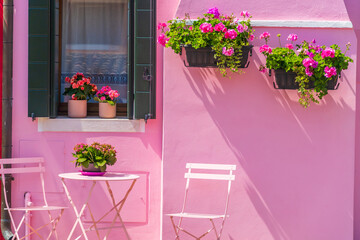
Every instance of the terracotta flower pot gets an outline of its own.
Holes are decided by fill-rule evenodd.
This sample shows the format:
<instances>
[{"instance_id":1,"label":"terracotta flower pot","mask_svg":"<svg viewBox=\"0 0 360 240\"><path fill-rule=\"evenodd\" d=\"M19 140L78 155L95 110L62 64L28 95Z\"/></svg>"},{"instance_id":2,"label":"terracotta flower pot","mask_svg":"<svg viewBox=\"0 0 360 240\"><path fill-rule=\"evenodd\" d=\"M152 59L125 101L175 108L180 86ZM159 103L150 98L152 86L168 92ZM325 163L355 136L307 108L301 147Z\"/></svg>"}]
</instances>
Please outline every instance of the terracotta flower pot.
<instances>
[{"instance_id":1,"label":"terracotta flower pot","mask_svg":"<svg viewBox=\"0 0 360 240\"><path fill-rule=\"evenodd\" d=\"M68 117L73 118L85 118L87 115L87 100L69 100L68 103Z\"/></svg>"},{"instance_id":2,"label":"terracotta flower pot","mask_svg":"<svg viewBox=\"0 0 360 240\"><path fill-rule=\"evenodd\" d=\"M99 117L102 118L115 118L116 116L116 104L114 105L110 105L109 103L105 102L106 103L100 102L99 105Z\"/></svg>"}]
</instances>

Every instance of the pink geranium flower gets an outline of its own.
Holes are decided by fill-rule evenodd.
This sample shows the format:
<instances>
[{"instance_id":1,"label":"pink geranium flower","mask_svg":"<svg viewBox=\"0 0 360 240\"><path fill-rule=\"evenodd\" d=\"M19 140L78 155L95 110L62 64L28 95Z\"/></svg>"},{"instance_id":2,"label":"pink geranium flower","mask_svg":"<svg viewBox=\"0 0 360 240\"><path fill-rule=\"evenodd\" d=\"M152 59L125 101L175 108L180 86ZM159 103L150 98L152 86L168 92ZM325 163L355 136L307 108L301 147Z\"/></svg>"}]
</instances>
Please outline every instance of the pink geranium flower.
<instances>
[{"instance_id":1,"label":"pink geranium flower","mask_svg":"<svg viewBox=\"0 0 360 240\"><path fill-rule=\"evenodd\" d=\"M218 8L214 7L212 8L210 8L207 13L209 14L213 14L214 16L214 18L219 18L220 14L218 10Z\"/></svg>"},{"instance_id":2,"label":"pink geranium flower","mask_svg":"<svg viewBox=\"0 0 360 240\"><path fill-rule=\"evenodd\" d=\"M241 17L242 15L245 19L245 17L250 17L250 13L247 11L242 11L240 14Z\"/></svg>"},{"instance_id":3,"label":"pink geranium flower","mask_svg":"<svg viewBox=\"0 0 360 240\"><path fill-rule=\"evenodd\" d=\"M167 25L166 23L159 23L157 27L158 30L163 29L168 26Z\"/></svg>"},{"instance_id":4,"label":"pink geranium flower","mask_svg":"<svg viewBox=\"0 0 360 240\"><path fill-rule=\"evenodd\" d=\"M306 68L312 67L313 68L317 68L318 64L318 62L311 58L305 58L302 63Z\"/></svg>"},{"instance_id":5,"label":"pink geranium flower","mask_svg":"<svg viewBox=\"0 0 360 240\"><path fill-rule=\"evenodd\" d=\"M287 40L292 41L296 41L298 38L299 37L295 34L290 34L287 39Z\"/></svg>"},{"instance_id":6,"label":"pink geranium flower","mask_svg":"<svg viewBox=\"0 0 360 240\"><path fill-rule=\"evenodd\" d=\"M244 26L241 24L240 23L237 27L238 32L240 33L244 32Z\"/></svg>"},{"instance_id":7,"label":"pink geranium flower","mask_svg":"<svg viewBox=\"0 0 360 240\"><path fill-rule=\"evenodd\" d=\"M160 45L165 46L167 42L168 42L170 38L167 38L165 34L163 34L163 33L159 35L157 41Z\"/></svg>"},{"instance_id":8,"label":"pink geranium flower","mask_svg":"<svg viewBox=\"0 0 360 240\"><path fill-rule=\"evenodd\" d=\"M294 44L287 44L284 46L290 50L294 48L293 45Z\"/></svg>"},{"instance_id":9,"label":"pink geranium flower","mask_svg":"<svg viewBox=\"0 0 360 240\"><path fill-rule=\"evenodd\" d=\"M231 46L228 50L226 47L223 47L222 53L227 56L231 56L234 54L234 50Z\"/></svg>"},{"instance_id":10,"label":"pink geranium flower","mask_svg":"<svg viewBox=\"0 0 360 240\"><path fill-rule=\"evenodd\" d=\"M235 39L237 36L237 32L235 30L231 29L226 32L225 33L225 38Z\"/></svg>"},{"instance_id":11,"label":"pink geranium flower","mask_svg":"<svg viewBox=\"0 0 360 240\"><path fill-rule=\"evenodd\" d=\"M306 68L305 70L306 76L307 74L310 78L313 74L313 72L309 69L311 68Z\"/></svg>"},{"instance_id":12,"label":"pink geranium flower","mask_svg":"<svg viewBox=\"0 0 360 240\"><path fill-rule=\"evenodd\" d=\"M330 78L333 76L337 75L337 71L335 67L328 68L330 67L326 66L324 70L325 74L324 73L325 77Z\"/></svg>"},{"instance_id":13,"label":"pink geranium flower","mask_svg":"<svg viewBox=\"0 0 360 240\"><path fill-rule=\"evenodd\" d=\"M270 33L268 32L263 32L259 37L259 39L266 39L270 38Z\"/></svg>"},{"instance_id":14,"label":"pink geranium flower","mask_svg":"<svg viewBox=\"0 0 360 240\"><path fill-rule=\"evenodd\" d=\"M253 34L250 34L249 39L248 37L249 41L253 41L255 37Z\"/></svg>"},{"instance_id":15,"label":"pink geranium flower","mask_svg":"<svg viewBox=\"0 0 360 240\"><path fill-rule=\"evenodd\" d=\"M335 50L331 48L325 48L327 49L323 50L321 54L322 58L329 57L334 58L335 56Z\"/></svg>"},{"instance_id":16,"label":"pink geranium flower","mask_svg":"<svg viewBox=\"0 0 360 240\"><path fill-rule=\"evenodd\" d=\"M264 45L260 47L259 50L261 53L265 52L270 54L272 52L272 48L267 45Z\"/></svg>"},{"instance_id":17,"label":"pink geranium flower","mask_svg":"<svg viewBox=\"0 0 360 240\"><path fill-rule=\"evenodd\" d=\"M226 27L225 26L221 21L220 23L216 24L214 28L215 31L219 32L223 31Z\"/></svg>"},{"instance_id":18,"label":"pink geranium flower","mask_svg":"<svg viewBox=\"0 0 360 240\"><path fill-rule=\"evenodd\" d=\"M209 32L213 32L213 28L211 24L209 23L202 23L199 27L202 32L205 33Z\"/></svg>"}]
</instances>

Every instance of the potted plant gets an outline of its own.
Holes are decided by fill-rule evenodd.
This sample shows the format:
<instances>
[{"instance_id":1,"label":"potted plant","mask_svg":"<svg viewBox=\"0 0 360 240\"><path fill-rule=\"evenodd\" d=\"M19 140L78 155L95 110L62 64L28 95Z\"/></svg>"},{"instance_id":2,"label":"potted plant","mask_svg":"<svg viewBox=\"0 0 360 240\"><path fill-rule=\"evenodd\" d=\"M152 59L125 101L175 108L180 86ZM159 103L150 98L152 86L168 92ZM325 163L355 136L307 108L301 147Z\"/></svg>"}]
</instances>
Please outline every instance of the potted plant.
<instances>
[{"instance_id":1,"label":"potted plant","mask_svg":"<svg viewBox=\"0 0 360 240\"><path fill-rule=\"evenodd\" d=\"M159 23L158 28L161 32L158 38L158 43L166 47L172 48L176 54L181 54L183 49L185 50L188 66L193 67L218 67L223 76L227 76L227 68L234 72L239 72L240 68L247 67L248 61L248 54L251 50L253 46L248 43L254 39L252 27L250 21L251 17L248 11L241 12L241 19L236 18L233 14L229 16L221 15L216 7L208 10L204 17L200 17L190 25L190 18L188 15L183 19L168 20L168 24L164 23Z\"/></svg>"},{"instance_id":2,"label":"potted plant","mask_svg":"<svg viewBox=\"0 0 360 240\"><path fill-rule=\"evenodd\" d=\"M260 35L260 39L264 39L266 44L260 47L260 52L266 56L266 66L260 66L260 71L265 72L267 67L271 74L271 69L275 69L275 79L279 89L297 89L299 93L299 103L305 108L309 106L311 102L318 103L328 92L328 90L336 90L338 85L337 81L342 70L347 70L349 62L353 62L353 60L345 55L349 49L350 43L346 44L346 49L344 53L341 50L338 45L334 44L329 47L325 46L315 45L315 39L310 42L304 41L300 44L294 46L294 42L299 38L296 34L290 34L287 39L292 42L284 46L286 47L281 47L280 34L278 34L280 46L273 49L267 45L270 34L266 32Z\"/></svg>"},{"instance_id":3,"label":"potted plant","mask_svg":"<svg viewBox=\"0 0 360 240\"><path fill-rule=\"evenodd\" d=\"M115 118L116 116L116 100L119 96L119 94L117 90L112 90L110 86L104 86L96 93L96 97L93 99L99 102L99 116L102 118Z\"/></svg>"},{"instance_id":4,"label":"potted plant","mask_svg":"<svg viewBox=\"0 0 360 240\"><path fill-rule=\"evenodd\" d=\"M87 101L91 99L95 95L97 88L95 84L91 84L90 78L85 78L83 73L77 73L71 77L73 78L65 77L65 81L71 85L65 88L63 95L67 95L72 98L68 101L68 116L72 118L82 118L87 116Z\"/></svg>"},{"instance_id":5,"label":"potted plant","mask_svg":"<svg viewBox=\"0 0 360 240\"><path fill-rule=\"evenodd\" d=\"M95 142L90 145L82 143L75 145L74 149L75 153L71 154L76 158L73 162L75 162L76 167L82 166L82 170L81 173L84 175L96 175L98 172L98 175L102 175L106 172L107 165L114 165L117 160L116 157L116 151L112 145L106 144L102 144Z\"/></svg>"}]
</instances>

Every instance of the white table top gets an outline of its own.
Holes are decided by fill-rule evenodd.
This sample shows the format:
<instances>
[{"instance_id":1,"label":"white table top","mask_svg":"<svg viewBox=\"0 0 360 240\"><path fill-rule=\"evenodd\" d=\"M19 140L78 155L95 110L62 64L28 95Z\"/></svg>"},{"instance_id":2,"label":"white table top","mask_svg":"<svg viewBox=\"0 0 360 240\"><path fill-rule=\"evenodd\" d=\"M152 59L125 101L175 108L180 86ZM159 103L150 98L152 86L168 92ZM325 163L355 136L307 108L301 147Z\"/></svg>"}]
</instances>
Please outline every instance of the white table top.
<instances>
[{"instance_id":1,"label":"white table top","mask_svg":"<svg viewBox=\"0 0 360 240\"><path fill-rule=\"evenodd\" d=\"M58 175L61 178L74 180L78 180L97 181L121 181L134 180L139 178L139 176L138 175L130 174L115 172L107 172L102 176L85 176L83 175L79 172L72 172L70 173L62 173Z\"/></svg>"}]
</instances>

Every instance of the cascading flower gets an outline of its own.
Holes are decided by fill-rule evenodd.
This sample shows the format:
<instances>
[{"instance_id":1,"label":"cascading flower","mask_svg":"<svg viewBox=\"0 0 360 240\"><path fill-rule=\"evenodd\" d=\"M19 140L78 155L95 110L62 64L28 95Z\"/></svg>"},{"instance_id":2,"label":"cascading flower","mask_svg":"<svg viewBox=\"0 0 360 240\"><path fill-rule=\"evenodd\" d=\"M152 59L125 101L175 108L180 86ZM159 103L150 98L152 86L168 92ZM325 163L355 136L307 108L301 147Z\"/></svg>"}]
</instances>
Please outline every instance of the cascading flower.
<instances>
[{"instance_id":1,"label":"cascading flower","mask_svg":"<svg viewBox=\"0 0 360 240\"><path fill-rule=\"evenodd\" d=\"M305 58L302 62L302 64L305 66L303 67L310 68L308 67L317 68L318 64L318 62L311 58Z\"/></svg>"},{"instance_id":2,"label":"cascading flower","mask_svg":"<svg viewBox=\"0 0 360 240\"><path fill-rule=\"evenodd\" d=\"M212 24L208 23L202 23L199 27L201 31L201 32L205 33L209 32L213 32L213 29Z\"/></svg>"},{"instance_id":3,"label":"cascading flower","mask_svg":"<svg viewBox=\"0 0 360 240\"><path fill-rule=\"evenodd\" d=\"M337 75L337 71L335 67L330 67L330 69L327 65L324 70L325 74L324 74L326 78L332 78L330 77L335 76Z\"/></svg>"},{"instance_id":4,"label":"cascading flower","mask_svg":"<svg viewBox=\"0 0 360 240\"><path fill-rule=\"evenodd\" d=\"M218 8L214 7L212 8L210 8L207 13L209 14L213 14L214 16L214 18L219 18L220 14Z\"/></svg>"},{"instance_id":5,"label":"cascading flower","mask_svg":"<svg viewBox=\"0 0 360 240\"><path fill-rule=\"evenodd\" d=\"M226 47L223 47L222 52L225 56L231 56L234 54L234 50L231 46L228 50Z\"/></svg>"},{"instance_id":6,"label":"cascading flower","mask_svg":"<svg viewBox=\"0 0 360 240\"><path fill-rule=\"evenodd\" d=\"M255 38L256 37L252 34L250 34L248 39L249 41L253 41Z\"/></svg>"},{"instance_id":7,"label":"cascading flower","mask_svg":"<svg viewBox=\"0 0 360 240\"><path fill-rule=\"evenodd\" d=\"M328 57L333 58L335 57L335 50L331 48L325 48L327 49L323 50L321 54L322 58Z\"/></svg>"},{"instance_id":8,"label":"cascading flower","mask_svg":"<svg viewBox=\"0 0 360 240\"><path fill-rule=\"evenodd\" d=\"M270 54L272 52L272 48L265 44L266 45L261 46L259 49L259 50L261 53L265 52Z\"/></svg>"},{"instance_id":9,"label":"cascading flower","mask_svg":"<svg viewBox=\"0 0 360 240\"><path fill-rule=\"evenodd\" d=\"M167 24L165 23L159 23L157 27L158 30L162 30L167 27Z\"/></svg>"},{"instance_id":10,"label":"cascading flower","mask_svg":"<svg viewBox=\"0 0 360 240\"><path fill-rule=\"evenodd\" d=\"M167 38L165 34L163 33L161 33L158 37L157 41L160 45L165 46L167 42L168 42L170 38Z\"/></svg>"},{"instance_id":11,"label":"cascading flower","mask_svg":"<svg viewBox=\"0 0 360 240\"><path fill-rule=\"evenodd\" d=\"M225 38L235 39L237 36L238 35L236 31L232 29L231 29L226 32L225 33Z\"/></svg>"}]
</instances>

